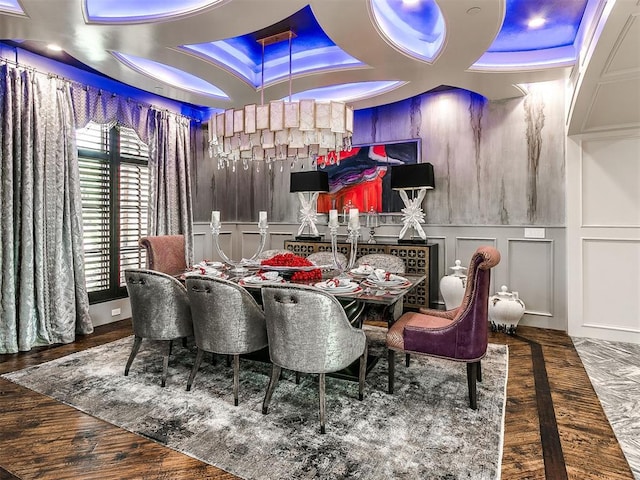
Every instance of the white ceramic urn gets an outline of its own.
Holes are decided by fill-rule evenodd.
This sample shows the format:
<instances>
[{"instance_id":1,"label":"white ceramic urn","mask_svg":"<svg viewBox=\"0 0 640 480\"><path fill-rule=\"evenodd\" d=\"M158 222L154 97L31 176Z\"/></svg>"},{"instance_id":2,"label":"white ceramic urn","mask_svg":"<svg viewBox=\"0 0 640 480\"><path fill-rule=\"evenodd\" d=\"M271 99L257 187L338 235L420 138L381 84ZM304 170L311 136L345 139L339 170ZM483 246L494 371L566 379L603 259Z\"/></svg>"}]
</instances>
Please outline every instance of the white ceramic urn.
<instances>
[{"instance_id":1,"label":"white ceramic urn","mask_svg":"<svg viewBox=\"0 0 640 480\"><path fill-rule=\"evenodd\" d=\"M449 268L454 272L441 278L439 286L441 294L444 300L445 304L447 310L460 306L465 292L467 276L465 272L468 268L461 266L461 260L455 260L455 266Z\"/></svg>"},{"instance_id":2,"label":"white ceramic urn","mask_svg":"<svg viewBox=\"0 0 640 480\"><path fill-rule=\"evenodd\" d=\"M503 285L500 291L490 297L489 301L488 310L489 320L493 331L504 332L510 334L514 334L518 324L524 313L525 309L525 304L519 297L517 292L509 292L507 286Z\"/></svg>"}]
</instances>

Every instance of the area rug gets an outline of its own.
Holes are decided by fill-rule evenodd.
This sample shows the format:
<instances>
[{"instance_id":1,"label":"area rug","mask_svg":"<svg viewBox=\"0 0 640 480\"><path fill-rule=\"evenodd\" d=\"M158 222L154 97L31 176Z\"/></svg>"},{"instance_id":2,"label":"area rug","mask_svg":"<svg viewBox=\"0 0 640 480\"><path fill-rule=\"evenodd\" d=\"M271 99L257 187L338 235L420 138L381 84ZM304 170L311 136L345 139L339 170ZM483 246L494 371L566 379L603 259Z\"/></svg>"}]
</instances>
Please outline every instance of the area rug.
<instances>
[{"instance_id":1,"label":"area rug","mask_svg":"<svg viewBox=\"0 0 640 480\"><path fill-rule=\"evenodd\" d=\"M398 357L394 395L387 394L387 365L383 343L384 330L367 329L371 352L381 354L380 360L367 377L364 401L357 400L357 383L327 377L327 434L319 434L317 377L308 375L296 386L293 373L285 372L274 393L267 416L260 411L270 372L269 364L247 360L241 360L239 406L233 406L231 369L224 360L203 362L190 393L184 389L195 356L194 347L176 348L169 366L169 375L165 389L160 386L161 362L158 346L145 340L127 378L122 374L134 338L127 338L3 376L16 383L53 398L96 417L247 479L449 479L497 479L500 473L508 356L506 346L491 345L482 366L483 380L478 386L478 410L469 409L465 365L437 359L412 357L410 368L405 367L403 355Z\"/></svg>"}]
</instances>

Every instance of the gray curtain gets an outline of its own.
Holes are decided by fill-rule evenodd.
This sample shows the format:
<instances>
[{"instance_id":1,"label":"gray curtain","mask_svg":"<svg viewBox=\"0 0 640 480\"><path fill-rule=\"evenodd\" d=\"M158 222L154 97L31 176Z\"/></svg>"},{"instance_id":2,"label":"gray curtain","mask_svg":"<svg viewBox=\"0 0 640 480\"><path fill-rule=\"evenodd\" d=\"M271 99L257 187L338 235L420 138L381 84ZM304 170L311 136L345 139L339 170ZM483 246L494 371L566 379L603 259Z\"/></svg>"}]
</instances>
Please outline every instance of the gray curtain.
<instances>
[{"instance_id":1,"label":"gray curtain","mask_svg":"<svg viewBox=\"0 0 640 480\"><path fill-rule=\"evenodd\" d=\"M0 131L0 198L2 203L0 211L0 353L12 353L29 350L35 346L73 342L77 333L85 334L93 332L85 283L81 220L81 203L74 119L70 87L66 82L27 70L3 65L0 69L0 108L2 125Z\"/></svg>"},{"instance_id":2,"label":"gray curtain","mask_svg":"<svg viewBox=\"0 0 640 480\"><path fill-rule=\"evenodd\" d=\"M190 136L190 123L186 118L164 111L152 111L149 117L149 138L150 156L149 163L150 185L149 218L149 230L151 235L185 234L185 253L187 265L193 265L192 216L191 181L190 168L191 159Z\"/></svg>"},{"instance_id":3,"label":"gray curtain","mask_svg":"<svg viewBox=\"0 0 640 480\"><path fill-rule=\"evenodd\" d=\"M149 235L164 235L183 234L185 238L185 259L188 266L193 263L192 207L190 166L191 162L191 150L190 121L185 117L141 103L88 86L76 86L73 90L73 99L77 127L84 127L90 121L105 124L118 124L134 129L142 141L149 146L150 197L149 202Z\"/></svg>"}]
</instances>

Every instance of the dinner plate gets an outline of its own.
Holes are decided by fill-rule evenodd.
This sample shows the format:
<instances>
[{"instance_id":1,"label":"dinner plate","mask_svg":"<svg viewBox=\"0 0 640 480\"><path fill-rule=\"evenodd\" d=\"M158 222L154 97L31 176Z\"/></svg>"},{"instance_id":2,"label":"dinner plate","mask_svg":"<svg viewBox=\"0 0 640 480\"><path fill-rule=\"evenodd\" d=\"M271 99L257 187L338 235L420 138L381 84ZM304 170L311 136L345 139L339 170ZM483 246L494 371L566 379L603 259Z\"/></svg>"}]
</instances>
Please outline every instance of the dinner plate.
<instances>
[{"instance_id":1,"label":"dinner plate","mask_svg":"<svg viewBox=\"0 0 640 480\"><path fill-rule=\"evenodd\" d=\"M365 279L371 274L369 273L359 273L353 270L351 270L347 273L352 277L358 279Z\"/></svg>"},{"instance_id":2,"label":"dinner plate","mask_svg":"<svg viewBox=\"0 0 640 480\"><path fill-rule=\"evenodd\" d=\"M327 291L335 293L350 293L354 292L361 287L356 283L351 283L346 286L329 286L328 281L323 281L315 284L316 287L321 289Z\"/></svg>"},{"instance_id":3,"label":"dinner plate","mask_svg":"<svg viewBox=\"0 0 640 480\"><path fill-rule=\"evenodd\" d=\"M217 270L211 270L203 274L199 271L189 271L184 273L183 275L185 278L188 277L206 277L206 276L218 278L227 279L228 275Z\"/></svg>"},{"instance_id":4,"label":"dinner plate","mask_svg":"<svg viewBox=\"0 0 640 480\"><path fill-rule=\"evenodd\" d=\"M369 284L374 286L383 287L396 287L403 288L411 285L411 282L405 279L399 280L392 280L386 281L382 280L375 280L367 278L365 281Z\"/></svg>"},{"instance_id":5,"label":"dinner plate","mask_svg":"<svg viewBox=\"0 0 640 480\"><path fill-rule=\"evenodd\" d=\"M279 276L275 279L271 280L267 279L260 279L257 277L252 276L250 277L246 277L240 280L238 283L243 286L253 286L260 285L266 283L282 283L285 281L283 277Z\"/></svg>"},{"instance_id":6,"label":"dinner plate","mask_svg":"<svg viewBox=\"0 0 640 480\"><path fill-rule=\"evenodd\" d=\"M216 261L209 261L205 262L208 267L219 269L217 268L222 268L226 265L222 262Z\"/></svg>"},{"instance_id":7,"label":"dinner plate","mask_svg":"<svg viewBox=\"0 0 640 480\"><path fill-rule=\"evenodd\" d=\"M356 268L352 268L354 269L351 269L349 273L350 273L357 276L366 276L370 275L373 271L373 269L368 269L368 270Z\"/></svg>"}]
</instances>

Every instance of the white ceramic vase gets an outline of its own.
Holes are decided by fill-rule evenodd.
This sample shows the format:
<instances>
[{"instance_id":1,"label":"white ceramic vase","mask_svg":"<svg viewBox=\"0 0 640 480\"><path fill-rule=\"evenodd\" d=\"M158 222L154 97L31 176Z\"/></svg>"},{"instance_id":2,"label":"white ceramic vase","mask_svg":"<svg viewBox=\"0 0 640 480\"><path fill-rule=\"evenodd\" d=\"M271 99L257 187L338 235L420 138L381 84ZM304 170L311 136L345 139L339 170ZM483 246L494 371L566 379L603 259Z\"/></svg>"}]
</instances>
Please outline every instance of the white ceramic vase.
<instances>
[{"instance_id":1,"label":"white ceramic vase","mask_svg":"<svg viewBox=\"0 0 640 480\"><path fill-rule=\"evenodd\" d=\"M449 275L442 277L439 285L441 294L444 300L445 304L447 310L460 306L463 298L466 287L466 283L467 277L465 273L467 268L461 266L460 260L455 260L455 266L449 268L454 272Z\"/></svg>"},{"instance_id":2,"label":"white ceramic vase","mask_svg":"<svg viewBox=\"0 0 640 480\"><path fill-rule=\"evenodd\" d=\"M490 297L488 309L489 318L492 330L511 334L515 334L517 326L525 311L525 304L519 297L517 292L509 292L507 286L503 285L501 291Z\"/></svg>"}]
</instances>

